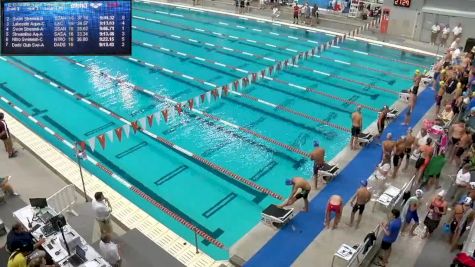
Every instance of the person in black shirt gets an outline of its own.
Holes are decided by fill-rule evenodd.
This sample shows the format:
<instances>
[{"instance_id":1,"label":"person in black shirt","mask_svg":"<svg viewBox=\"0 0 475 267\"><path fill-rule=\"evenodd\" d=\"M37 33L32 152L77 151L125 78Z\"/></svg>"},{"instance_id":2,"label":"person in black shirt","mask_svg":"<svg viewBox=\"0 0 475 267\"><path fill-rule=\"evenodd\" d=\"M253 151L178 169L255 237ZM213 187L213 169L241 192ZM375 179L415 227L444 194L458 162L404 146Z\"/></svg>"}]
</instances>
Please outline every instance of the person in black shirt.
<instances>
[{"instance_id":1,"label":"person in black shirt","mask_svg":"<svg viewBox=\"0 0 475 267\"><path fill-rule=\"evenodd\" d=\"M12 229L7 236L6 247L8 251L12 252L18 249L26 250L30 252L35 252L36 256L43 257L47 254L43 251L36 250L45 242L45 239L41 239L36 243L34 239L30 232L20 223L16 223L12 228Z\"/></svg>"}]
</instances>

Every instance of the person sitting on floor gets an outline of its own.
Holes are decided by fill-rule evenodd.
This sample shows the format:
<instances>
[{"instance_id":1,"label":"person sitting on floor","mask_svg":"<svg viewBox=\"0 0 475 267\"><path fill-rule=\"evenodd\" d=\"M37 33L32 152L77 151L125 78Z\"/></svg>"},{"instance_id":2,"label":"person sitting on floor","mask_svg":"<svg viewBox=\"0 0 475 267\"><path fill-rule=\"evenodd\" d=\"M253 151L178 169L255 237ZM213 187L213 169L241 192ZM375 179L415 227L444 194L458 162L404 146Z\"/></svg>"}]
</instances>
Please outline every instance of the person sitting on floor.
<instances>
[{"instance_id":1,"label":"person sitting on floor","mask_svg":"<svg viewBox=\"0 0 475 267\"><path fill-rule=\"evenodd\" d=\"M19 194L18 193L14 191L13 187L10 185L9 181L11 178L11 176L7 176L5 177L0 177L0 187L5 194L7 194L15 196L19 196Z\"/></svg>"}]
</instances>

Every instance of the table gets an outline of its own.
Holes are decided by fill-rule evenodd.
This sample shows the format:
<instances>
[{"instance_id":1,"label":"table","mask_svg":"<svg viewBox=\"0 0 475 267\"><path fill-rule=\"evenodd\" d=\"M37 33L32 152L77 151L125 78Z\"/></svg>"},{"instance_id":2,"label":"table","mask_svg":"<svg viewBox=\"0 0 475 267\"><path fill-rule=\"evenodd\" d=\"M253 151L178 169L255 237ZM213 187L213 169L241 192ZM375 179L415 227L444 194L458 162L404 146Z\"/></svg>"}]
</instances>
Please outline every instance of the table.
<instances>
[{"instance_id":1,"label":"table","mask_svg":"<svg viewBox=\"0 0 475 267\"><path fill-rule=\"evenodd\" d=\"M75 267L68 262L69 256L67 251L61 244L63 238L60 231L44 238L47 240L42 245L43 249L51 256L53 261L65 267ZM79 236L81 241L82 247L86 253L87 262L80 265L82 267L110 267L111 265L105 261L97 251L91 246L68 224L63 227L64 235ZM28 226L35 214L35 210L29 205L13 212L13 215L20 223L28 229L30 229ZM31 223L34 228L37 223L41 226L31 233L36 239L40 239L43 234L40 228L45 224L40 220L36 220ZM52 208L44 208L53 215L58 215ZM71 251L71 255L74 255L74 251Z\"/></svg>"}]
</instances>

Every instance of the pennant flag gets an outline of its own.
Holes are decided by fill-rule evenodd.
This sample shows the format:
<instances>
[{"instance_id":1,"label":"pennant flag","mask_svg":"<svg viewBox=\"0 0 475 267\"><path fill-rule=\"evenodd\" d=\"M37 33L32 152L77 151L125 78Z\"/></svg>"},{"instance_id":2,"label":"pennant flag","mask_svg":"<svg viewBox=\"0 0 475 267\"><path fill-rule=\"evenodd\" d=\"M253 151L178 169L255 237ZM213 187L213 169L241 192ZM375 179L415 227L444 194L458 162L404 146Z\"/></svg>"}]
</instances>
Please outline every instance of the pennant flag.
<instances>
[{"instance_id":1,"label":"pennant flag","mask_svg":"<svg viewBox=\"0 0 475 267\"><path fill-rule=\"evenodd\" d=\"M228 95L229 87L225 85L226 86L223 86L224 95L227 96Z\"/></svg>"},{"instance_id":2,"label":"pennant flag","mask_svg":"<svg viewBox=\"0 0 475 267\"><path fill-rule=\"evenodd\" d=\"M234 90L237 91L238 91L239 87L239 80L235 80L237 81L234 81Z\"/></svg>"},{"instance_id":3,"label":"pennant flag","mask_svg":"<svg viewBox=\"0 0 475 267\"><path fill-rule=\"evenodd\" d=\"M168 122L168 109L165 108L165 109L161 111L162 114L164 118L165 122Z\"/></svg>"},{"instance_id":4,"label":"pennant flag","mask_svg":"<svg viewBox=\"0 0 475 267\"><path fill-rule=\"evenodd\" d=\"M218 87L217 90L218 98L221 98L223 89L223 87L226 87L224 86L222 87Z\"/></svg>"},{"instance_id":5,"label":"pennant flag","mask_svg":"<svg viewBox=\"0 0 475 267\"><path fill-rule=\"evenodd\" d=\"M200 95L201 101L201 103L204 103L205 99L205 94L201 94L203 95Z\"/></svg>"},{"instance_id":6,"label":"pennant flag","mask_svg":"<svg viewBox=\"0 0 475 267\"><path fill-rule=\"evenodd\" d=\"M312 48L311 53L313 57L315 54L315 48L316 47Z\"/></svg>"},{"instance_id":7,"label":"pennant flag","mask_svg":"<svg viewBox=\"0 0 475 267\"><path fill-rule=\"evenodd\" d=\"M154 114L149 115L145 116L147 117L147 121L149 125L150 129L151 128L153 124Z\"/></svg>"},{"instance_id":8,"label":"pennant flag","mask_svg":"<svg viewBox=\"0 0 475 267\"><path fill-rule=\"evenodd\" d=\"M193 109L193 105L194 101L193 99L190 99L186 102L188 102L188 105L191 111Z\"/></svg>"},{"instance_id":9,"label":"pennant flag","mask_svg":"<svg viewBox=\"0 0 475 267\"><path fill-rule=\"evenodd\" d=\"M105 144L106 140L105 141L105 136L106 135L102 134L98 136L97 137L98 141L99 139L100 144L103 149L105 148Z\"/></svg>"},{"instance_id":10,"label":"pennant flag","mask_svg":"<svg viewBox=\"0 0 475 267\"><path fill-rule=\"evenodd\" d=\"M160 111L158 111L154 113L153 116L153 118L154 116L157 124L158 125L160 125L161 117Z\"/></svg>"},{"instance_id":11,"label":"pennant flag","mask_svg":"<svg viewBox=\"0 0 475 267\"><path fill-rule=\"evenodd\" d=\"M119 141L120 143L122 139L122 134L123 128L121 127L117 128L116 127L115 132L117 137Z\"/></svg>"},{"instance_id":12,"label":"pennant flag","mask_svg":"<svg viewBox=\"0 0 475 267\"><path fill-rule=\"evenodd\" d=\"M176 113L176 109L172 106L168 108L168 113L170 121L171 120L175 117Z\"/></svg>"},{"instance_id":13,"label":"pennant flag","mask_svg":"<svg viewBox=\"0 0 475 267\"><path fill-rule=\"evenodd\" d=\"M145 130L146 128L146 122L147 118L146 117L142 117L144 118L141 118L138 120L141 127L141 128Z\"/></svg>"},{"instance_id":14,"label":"pennant flag","mask_svg":"<svg viewBox=\"0 0 475 267\"><path fill-rule=\"evenodd\" d=\"M308 51L305 51L305 59L309 58L308 57Z\"/></svg>"},{"instance_id":15,"label":"pennant flag","mask_svg":"<svg viewBox=\"0 0 475 267\"><path fill-rule=\"evenodd\" d=\"M252 81L255 82L256 82L257 78L258 74L257 76L257 73L252 73Z\"/></svg>"},{"instance_id":16,"label":"pennant flag","mask_svg":"<svg viewBox=\"0 0 475 267\"><path fill-rule=\"evenodd\" d=\"M136 133L139 128L138 122L136 121L132 122L131 121L131 125L133 129L134 133Z\"/></svg>"},{"instance_id":17,"label":"pennant flag","mask_svg":"<svg viewBox=\"0 0 475 267\"><path fill-rule=\"evenodd\" d=\"M276 70L279 71L281 70L281 62L279 61L276 66Z\"/></svg>"},{"instance_id":18,"label":"pennant flag","mask_svg":"<svg viewBox=\"0 0 475 267\"><path fill-rule=\"evenodd\" d=\"M125 124L123 127L124 132L127 138L129 138L130 130L130 126L129 124Z\"/></svg>"},{"instance_id":19,"label":"pennant flag","mask_svg":"<svg viewBox=\"0 0 475 267\"><path fill-rule=\"evenodd\" d=\"M346 32L343 36L343 40L346 40L347 36Z\"/></svg>"},{"instance_id":20,"label":"pennant flag","mask_svg":"<svg viewBox=\"0 0 475 267\"><path fill-rule=\"evenodd\" d=\"M200 104L198 95L197 97L196 95L194 98L194 104L195 104L198 109L200 105Z\"/></svg>"},{"instance_id":21,"label":"pennant flag","mask_svg":"<svg viewBox=\"0 0 475 267\"><path fill-rule=\"evenodd\" d=\"M247 81L249 85L251 84L253 79L253 75L251 74L249 74L247 78Z\"/></svg>"},{"instance_id":22,"label":"pennant flag","mask_svg":"<svg viewBox=\"0 0 475 267\"><path fill-rule=\"evenodd\" d=\"M261 78L264 78L266 74L266 69L262 70L261 71Z\"/></svg>"},{"instance_id":23,"label":"pennant flag","mask_svg":"<svg viewBox=\"0 0 475 267\"><path fill-rule=\"evenodd\" d=\"M269 69L269 75L272 75L272 71L273 73L274 66L270 66Z\"/></svg>"},{"instance_id":24,"label":"pennant flag","mask_svg":"<svg viewBox=\"0 0 475 267\"><path fill-rule=\"evenodd\" d=\"M209 104L211 101L211 93L209 90L207 93L206 91L206 97Z\"/></svg>"},{"instance_id":25,"label":"pennant flag","mask_svg":"<svg viewBox=\"0 0 475 267\"><path fill-rule=\"evenodd\" d=\"M80 141L82 142L79 142L80 148L81 146L81 151L85 151L86 147L86 143L84 141Z\"/></svg>"},{"instance_id":26,"label":"pennant flag","mask_svg":"<svg viewBox=\"0 0 475 267\"><path fill-rule=\"evenodd\" d=\"M332 39L331 44L333 47L335 44L335 39Z\"/></svg>"},{"instance_id":27,"label":"pennant flag","mask_svg":"<svg viewBox=\"0 0 475 267\"><path fill-rule=\"evenodd\" d=\"M284 66L287 67L288 66L288 62L289 62L287 58L284 62Z\"/></svg>"},{"instance_id":28,"label":"pennant flag","mask_svg":"<svg viewBox=\"0 0 475 267\"><path fill-rule=\"evenodd\" d=\"M216 100L218 95L217 90L218 89L215 89L211 90L211 92L212 96L213 94L214 100Z\"/></svg>"},{"instance_id":29,"label":"pennant flag","mask_svg":"<svg viewBox=\"0 0 475 267\"><path fill-rule=\"evenodd\" d=\"M89 139L88 138L88 142L91 149L93 152L95 149L95 142L96 138L94 137Z\"/></svg>"},{"instance_id":30,"label":"pennant flag","mask_svg":"<svg viewBox=\"0 0 475 267\"><path fill-rule=\"evenodd\" d=\"M239 88L242 89L243 87L243 82L244 82L242 78L240 79L239 80Z\"/></svg>"},{"instance_id":31,"label":"pennant flag","mask_svg":"<svg viewBox=\"0 0 475 267\"><path fill-rule=\"evenodd\" d=\"M182 111L182 104L181 103L177 103L175 106L175 108L178 112L178 115L181 115Z\"/></svg>"},{"instance_id":32,"label":"pennant flag","mask_svg":"<svg viewBox=\"0 0 475 267\"><path fill-rule=\"evenodd\" d=\"M109 130L111 131L106 132L107 136L111 143L114 141L113 138L114 140L113 136L114 138L113 131L114 130Z\"/></svg>"},{"instance_id":33,"label":"pennant flag","mask_svg":"<svg viewBox=\"0 0 475 267\"><path fill-rule=\"evenodd\" d=\"M294 57L296 56L292 57L292 65L295 65L296 57Z\"/></svg>"}]
</instances>

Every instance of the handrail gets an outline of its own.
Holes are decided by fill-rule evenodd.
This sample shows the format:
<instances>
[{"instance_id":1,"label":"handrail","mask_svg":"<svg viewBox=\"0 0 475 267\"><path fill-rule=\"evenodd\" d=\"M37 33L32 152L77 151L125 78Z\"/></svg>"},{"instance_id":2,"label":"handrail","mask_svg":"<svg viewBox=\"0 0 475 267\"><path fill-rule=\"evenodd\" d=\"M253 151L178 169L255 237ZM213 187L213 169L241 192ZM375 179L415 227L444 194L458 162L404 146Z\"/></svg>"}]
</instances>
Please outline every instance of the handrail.
<instances>
[{"instance_id":1,"label":"handrail","mask_svg":"<svg viewBox=\"0 0 475 267\"><path fill-rule=\"evenodd\" d=\"M62 213L66 211L78 217L78 213L72 209L72 206L76 203L77 199L76 190L74 185L73 184L69 184L58 191L52 195L48 198L47 199L48 206L58 213Z\"/></svg>"}]
</instances>

